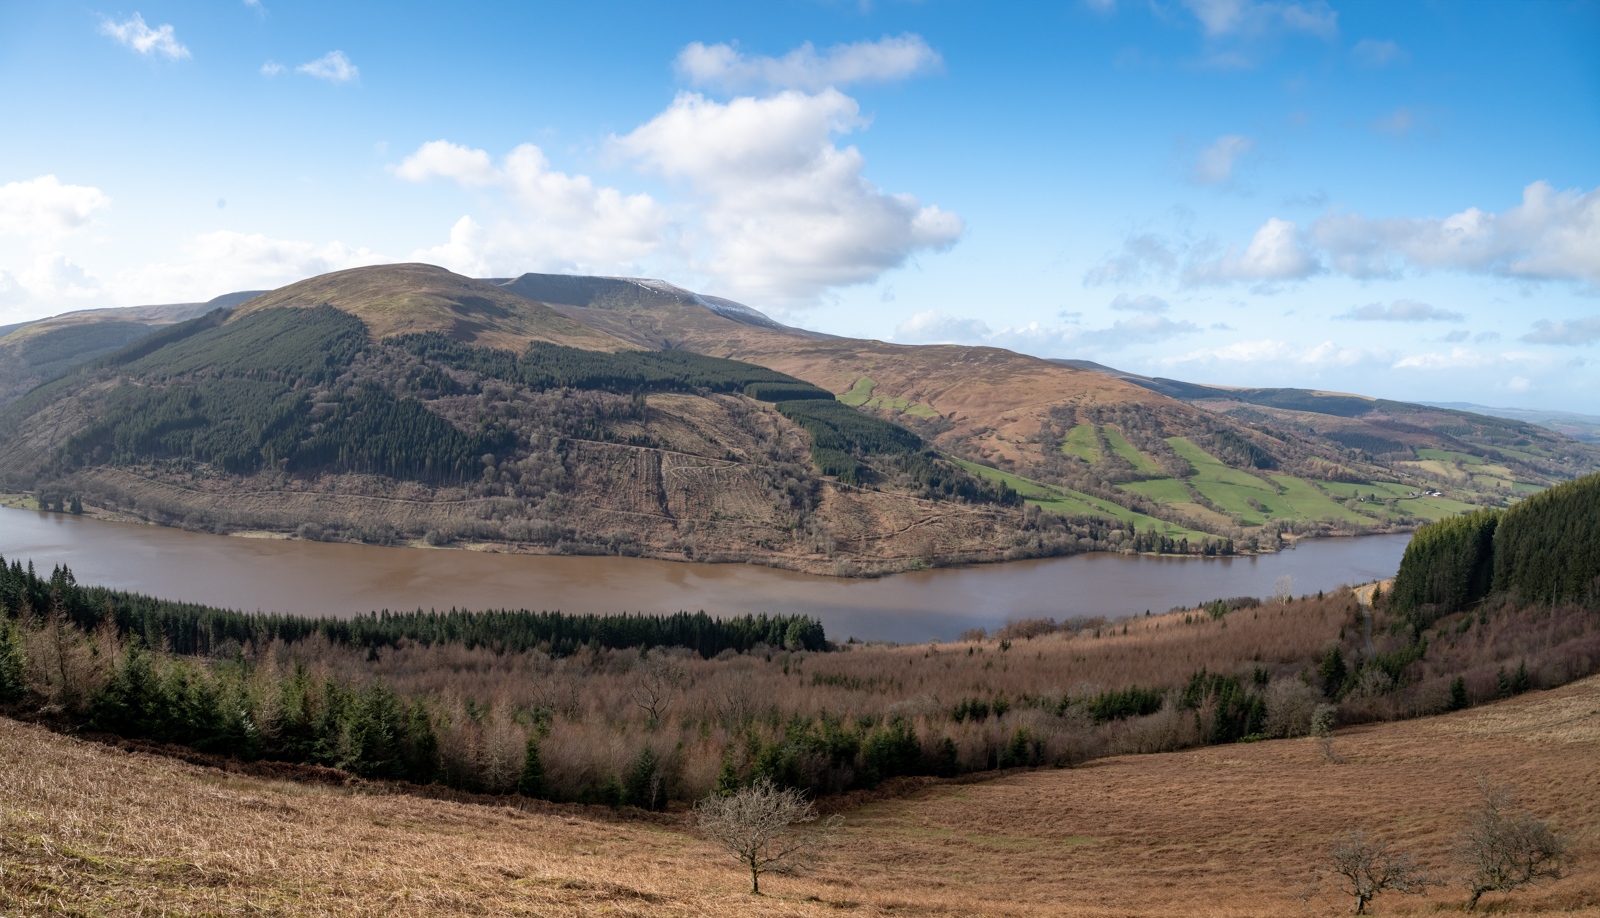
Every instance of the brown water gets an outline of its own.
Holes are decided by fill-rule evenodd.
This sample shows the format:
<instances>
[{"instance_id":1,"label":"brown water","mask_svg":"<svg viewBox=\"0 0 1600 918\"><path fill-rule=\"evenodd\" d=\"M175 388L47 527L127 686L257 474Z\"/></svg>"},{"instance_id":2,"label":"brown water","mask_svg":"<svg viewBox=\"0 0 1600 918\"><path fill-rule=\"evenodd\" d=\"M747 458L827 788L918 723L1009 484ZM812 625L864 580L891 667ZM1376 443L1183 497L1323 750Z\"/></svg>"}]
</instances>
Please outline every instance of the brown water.
<instances>
[{"instance_id":1,"label":"brown water","mask_svg":"<svg viewBox=\"0 0 1600 918\"><path fill-rule=\"evenodd\" d=\"M1277 578L1290 575L1299 594L1394 575L1410 535L1314 540L1279 554L1229 559L1190 559L1126 556L1106 553L909 573L876 580L842 580L739 564L684 563L631 558L537 556L226 537L17 509L0 509L0 553L9 561L31 559L42 575L59 563L71 568L79 582L224 607L342 617L378 609L517 608L585 613L705 611L718 617L749 613L804 614L821 619L830 637L903 641L950 640L969 627L995 627L1009 618L1131 615L1237 595L1271 596Z\"/></svg>"}]
</instances>

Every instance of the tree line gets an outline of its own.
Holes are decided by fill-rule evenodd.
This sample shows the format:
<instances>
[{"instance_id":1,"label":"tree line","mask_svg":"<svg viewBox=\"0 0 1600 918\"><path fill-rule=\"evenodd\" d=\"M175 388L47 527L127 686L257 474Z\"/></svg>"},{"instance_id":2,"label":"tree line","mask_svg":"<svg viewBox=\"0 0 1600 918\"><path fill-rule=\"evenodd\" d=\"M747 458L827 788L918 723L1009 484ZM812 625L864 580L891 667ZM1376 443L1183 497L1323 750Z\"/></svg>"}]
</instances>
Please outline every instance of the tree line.
<instances>
[{"instance_id":1,"label":"tree line","mask_svg":"<svg viewBox=\"0 0 1600 918\"><path fill-rule=\"evenodd\" d=\"M567 388L621 393L708 390L716 392L743 392L759 400L772 401L781 398L833 399L833 394L786 374L744 362L707 356L681 350L605 352L587 350L534 341L522 355L456 342L435 331L400 336L387 340L413 355L444 366L525 385L536 390Z\"/></svg>"},{"instance_id":2,"label":"tree line","mask_svg":"<svg viewBox=\"0 0 1600 918\"><path fill-rule=\"evenodd\" d=\"M1418 633L1439 618L1468 607L1494 593L1513 594L1525 603L1595 602L1600 599L1600 475L1593 475L1552 487L1505 510L1483 510L1429 524L1418 530L1407 548L1390 597L1391 605L1407 618Z\"/></svg>"},{"instance_id":3,"label":"tree line","mask_svg":"<svg viewBox=\"0 0 1600 918\"><path fill-rule=\"evenodd\" d=\"M724 619L701 612L666 615L580 615L527 610L375 612L346 619L239 611L78 584L70 568L59 564L44 578L14 559L8 567L0 556L0 607L16 618L55 612L85 632L110 622L122 637L137 637L146 645L185 655L212 656L222 647L301 641L317 635L337 646L369 651L411 642L428 646L451 645L513 653L535 650L557 657L594 649L678 647L708 658L728 650L744 652L759 644L811 651L825 651L828 642L821 622L803 615L744 615Z\"/></svg>"}]
</instances>

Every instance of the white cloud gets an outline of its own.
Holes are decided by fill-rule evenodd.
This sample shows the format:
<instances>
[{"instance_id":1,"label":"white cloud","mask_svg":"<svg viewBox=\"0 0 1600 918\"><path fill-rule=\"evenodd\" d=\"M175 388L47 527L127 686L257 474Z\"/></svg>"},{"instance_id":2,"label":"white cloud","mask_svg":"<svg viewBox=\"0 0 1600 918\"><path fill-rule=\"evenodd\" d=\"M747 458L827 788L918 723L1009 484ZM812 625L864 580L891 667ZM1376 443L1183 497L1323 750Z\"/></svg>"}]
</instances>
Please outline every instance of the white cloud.
<instances>
[{"instance_id":1,"label":"white cloud","mask_svg":"<svg viewBox=\"0 0 1600 918\"><path fill-rule=\"evenodd\" d=\"M809 41L780 58L761 56L747 57L731 45L691 43L680 52L674 67L690 84L731 89L766 87L813 91L855 83L894 81L941 69L943 58L918 35L908 33L898 37L836 45L819 54Z\"/></svg>"},{"instance_id":2,"label":"white cloud","mask_svg":"<svg viewBox=\"0 0 1600 918\"><path fill-rule=\"evenodd\" d=\"M197 236L183 247L184 260L175 264L159 263L121 273L113 284L108 285L120 303L137 303L202 301L229 292L250 289L268 289L332 271L395 261L364 248L353 248L336 241L320 246L304 242L272 239L260 234L220 231Z\"/></svg>"},{"instance_id":3,"label":"white cloud","mask_svg":"<svg viewBox=\"0 0 1600 918\"><path fill-rule=\"evenodd\" d=\"M69 260L64 253L54 252L37 255L31 266L17 274L17 283L32 299L40 301L76 301L71 308L80 308L91 304L80 302L98 300L102 295L102 286L97 278L85 269Z\"/></svg>"},{"instance_id":4,"label":"white cloud","mask_svg":"<svg viewBox=\"0 0 1600 918\"><path fill-rule=\"evenodd\" d=\"M1236 163L1255 148L1254 140L1240 135L1227 135L1218 138L1214 143L1199 155L1193 167L1191 175L1194 182L1205 185L1225 184L1231 181Z\"/></svg>"},{"instance_id":5,"label":"white cloud","mask_svg":"<svg viewBox=\"0 0 1600 918\"><path fill-rule=\"evenodd\" d=\"M1286 281L1303 279L1319 272L1322 265L1305 248L1296 223L1270 217L1255 233L1249 246L1242 252L1234 245L1230 245L1225 253L1215 259L1205 260L1203 252L1183 270L1183 282L1188 285L1213 285L1244 281Z\"/></svg>"},{"instance_id":6,"label":"white cloud","mask_svg":"<svg viewBox=\"0 0 1600 918\"><path fill-rule=\"evenodd\" d=\"M1460 343L1466 341L1471 337L1471 333L1465 329L1458 329L1450 332L1438 340L1444 343Z\"/></svg>"},{"instance_id":7,"label":"white cloud","mask_svg":"<svg viewBox=\"0 0 1600 918\"><path fill-rule=\"evenodd\" d=\"M1330 340L1312 347L1304 347L1279 340L1265 339L1256 341L1242 341L1216 348L1197 349L1186 354L1160 360L1164 365L1233 363L1238 364L1283 364L1316 369L1331 368L1345 368L1392 359L1388 351L1381 348L1368 349L1343 347Z\"/></svg>"},{"instance_id":8,"label":"white cloud","mask_svg":"<svg viewBox=\"0 0 1600 918\"><path fill-rule=\"evenodd\" d=\"M1072 326L1047 327L1038 322L994 331L981 320L951 316L935 311L925 311L898 324L892 340L907 343L953 343L1006 348L1018 352L1046 356L1088 351L1112 351L1136 344L1148 344L1202 331L1199 327L1188 321L1174 321L1163 316L1143 315L1115 323L1109 328L1086 331Z\"/></svg>"},{"instance_id":9,"label":"white cloud","mask_svg":"<svg viewBox=\"0 0 1600 918\"><path fill-rule=\"evenodd\" d=\"M504 219L488 230L466 215L451 228L449 243L416 251L411 257L475 276L517 274L534 270L608 274L626 269L659 249L674 230L669 212L647 194L624 195L615 188L596 187L588 176L552 171L542 149L532 144L519 145L496 166L487 152L440 140L426 143L395 167L396 176L415 183L443 177L467 188L497 188L514 206L517 217Z\"/></svg>"},{"instance_id":10,"label":"white cloud","mask_svg":"<svg viewBox=\"0 0 1600 918\"><path fill-rule=\"evenodd\" d=\"M1378 40L1369 38L1360 40L1351 50L1351 57L1359 65L1370 68L1380 68L1392 63L1400 63L1409 59L1407 52L1392 40Z\"/></svg>"},{"instance_id":11,"label":"white cloud","mask_svg":"<svg viewBox=\"0 0 1600 918\"><path fill-rule=\"evenodd\" d=\"M277 63L269 59L260 67L260 72L264 75L270 77L275 76L287 69L282 65Z\"/></svg>"},{"instance_id":12,"label":"white cloud","mask_svg":"<svg viewBox=\"0 0 1600 918\"><path fill-rule=\"evenodd\" d=\"M1254 0L1183 0L1183 5L1196 17L1207 37L1253 36L1280 31L1302 32L1326 39L1337 37L1337 13L1321 0L1303 3L1293 2L1258 2Z\"/></svg>"},{"instance_id":13,"label":"white cloud","mask_svg":"<svg viewBox=\"0 0 1600 918\"><path fill-rule=\"evenodd\" d=\"M1519 376L1513 376L1506 384L1506 388L1512 391L1523 392L1534 388L1527 378Z\"/></svg>"},{"instance_id":14,"label":"white cloud","mask_svg":"<svg viewBox=\"0 0 1600 918\"><path fill-rule=\"evenodd\" d=\"M55 175L44 175L27 181L13 182L0 186L0 233L21 235L43 240L54 239L74 232L88 225L97 214L110 206L112 200L96 188L88 186L62 185Z\"/></svg>"},{"instance_id":15,"label":"white cloud","mask_svg":"<svg viewBox=\"0 0 1600 918\"><path fill-rule=\"evenodd\" d=\"M352 81L359 78L359 70L341 50L334 50L318 59L296 67L296 72L307 74L313 77L335 83Z\"/></svg>"},{"instance_id":16,"label":"white cloud","mask_svg":"<svg viewBox=\"0 0 1600 918\"><path fill-rule=\"evenodd\" d=\"M1170 308L1170 304L1159 297L1151 295L1143 295L1131 298L1124 294L1119 294L1111 303L1109 309L1123 311L1133 311L1147 313L1156 313L1167 312Z\"/></svg>"},{"instance_id":17,"label":"white cloud","mask_svg":"<svg viewBox=\"0 0 1600 918\"><path fill-rule=\"evenodd\" d=\"M1435 307L1429 304L1403 298L1388 305L1373 303L1358 307L1354 307L1349 311L1334 318L1359 321L1412 322L1441 321L1459 322L1464 320L1464 316L1460 313Z\"/></svg>"},{"instance_id":18,"label":"white cloud","mask_svg":"<svg viewBox=\"0 0 1600 918\"><path fill-rule=\"evenodd\" d=\"M1357 278L1395 277L1407 266L1422 270L1449 269L1532 280L1581 280L1600 285L1600 188L1584 193L1576 189L1557 192L1547 182L1537 181L1524 188L1522 203L1495 214L1473 207L1447 217L1370 219L1358 214L1332 214L1319 219L1310 227L1310 236L1330 257L1332 269Z\"/></svg>"},{"instance_id":19,"label":"white cloud","mask_svg":"<svg viewBox=\"0 0 1600 918\"><path fill-rule=\"evenodd\" d=\"M1577 346L1591 344L1600 339L1600 314L1572 320L1540 320L1534 323L1534 331L1522 336L1520 340L1531 343Z\"/></svg>"},{"instance_id":20,"label":"white cloud","mask_svg":"<svg viewBox=\"0 0 1600 918\"><path fill-rule=\"evenodd\" d=\"M136 11L128 20L118 23L107 17L102 18L99 29L101 33L145 56L159 55L175 61L192 57L189 49L176 40L174 28L171 24L164 24L155 29L150 28Z\"/></svg>"},{"instance_id":21,"label":"white cloud","mask_svg":"<svg viewBox=\"0 0 1600 918\"><path fill-rule=\"evenodd\" d=\"M723 104L694 93L680 93L668 109L627 135L610 139L613 150L646 170L673 180L687 181L696 207L694 269L716 277L731 296L805 304L828 288L872 282L921 250L943 251L958 240L965 226L958 215L919 202L912 194L885 192L864 178L865 157L854 147L837 148L831 136L867 126L856 101L831 88L812 95L789 90L764 98L742 97Z\"/></svg>"},{"instance_id":22,"label":"white cloud","mask_svg":"<svg viewBox=\"0 0 1600 918\"><path fill-rule=\"evenodd\" d=\"M1503 360L1502 356L1487 353L1466 348L1456 347L1446 354L1432 352L1407 356L1394 363L1393 367L1427 370L1467 369L1481 369L1499 365Z\"/></svg>"},{"instance_id":23,"label":"white cloud","mask_svg":"<svg viewBox=\"0 0 1600 918\"><path fill-rule=\"evenodd\" d=\"M1119 251L1108 256L1086 273L1083 283L1088 286L1115 285L1168 275L1177 267L1177 256L1162 239L1152 234L1143 234L1127 239Z\"/></svg>"}]
</instances>

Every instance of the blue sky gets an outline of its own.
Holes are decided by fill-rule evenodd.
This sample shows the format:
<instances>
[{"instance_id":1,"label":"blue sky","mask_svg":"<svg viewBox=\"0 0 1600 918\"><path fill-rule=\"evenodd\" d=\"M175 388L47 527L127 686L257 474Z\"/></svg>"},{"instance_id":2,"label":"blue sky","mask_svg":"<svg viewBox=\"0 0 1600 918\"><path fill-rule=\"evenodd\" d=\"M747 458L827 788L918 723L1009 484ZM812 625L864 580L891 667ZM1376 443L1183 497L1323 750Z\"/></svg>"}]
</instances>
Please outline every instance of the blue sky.
<instances>
[{"instance_id":1,"label":"blue sky","mask_svg":"<svg viewBox=\"0 0 1600 918\"><path fill-rule=\"evenodd\" d=\"M1600 5L1593 3L1083 2L998 5L874 2L406 5L223 2L0 6L0 125L0 325L84 307L201 300L361 264L422 259L479 277L545 271L651 276L739 300L800 326L895 341L987 344L1206 383L1316 387L1401 398L1600 411Z\"/></svg>"}]
</instances>

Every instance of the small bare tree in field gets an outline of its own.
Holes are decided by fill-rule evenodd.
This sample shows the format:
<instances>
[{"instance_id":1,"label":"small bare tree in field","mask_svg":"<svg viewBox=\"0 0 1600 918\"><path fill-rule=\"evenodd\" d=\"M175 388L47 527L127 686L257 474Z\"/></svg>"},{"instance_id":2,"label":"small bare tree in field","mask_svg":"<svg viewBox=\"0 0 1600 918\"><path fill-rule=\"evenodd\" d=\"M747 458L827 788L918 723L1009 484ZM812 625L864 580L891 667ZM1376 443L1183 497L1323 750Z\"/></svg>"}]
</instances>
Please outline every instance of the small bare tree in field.
<instances>
[{"instance_id":1,"label":"small bare tree in field","mask_svg":"<svg viewBox=\"0 0 1600 918\"><path fill-rule=\"evenodd\" d=\"M818 820L814 805L794 789L777 789L768 779L762 779L727 796L711 795L696 806L697 825L705 835L750 870L753 894L759 895L759 878L764 873L790 874L805 869L821 848L829 842L843 820L838 816L828 817L818 830L796 831L796 827Z\"/></svg>"},{"instance_id":2,"label":"small bare tree in field","mask_svg":"<svg viewBox=\"0 0 1600 918\"><path fill-rule=\"evenodd\" d=\"M1484 893L1492 891L1507 893L1519 888L1561 878L1564 874L1569 845L1566 839L1556 833L1543 821L1517 807L1515 789L1509 786L1493 784L1484 776L1478 781L1483 803L1473 814L1468 828L1458 839L1455 853L1457 862L1465 869L1463 880L1470 893L1468 911L1473 910Z\"/></svg>"},{"instance_id":3,"label":"small bare tree in field","mask_svg":"<svg viewBox=\"0 0 1600 918\"><path fill-rule=\"evenodd\" d=\"M1330 850L1329 859L1321 869L1333 877L1339 891L1355 899L1354 914L1365 914L1370 901L1381 892L1390 891L1408 894L1422 893L1429 885L1439 885L1415 860L1411 854L1392 851L1387 841L1368 838L1362 830L1356 830Z\"/></svg>"},{"instance_id":4,"label":"small bare tree in field","mask_svg":"<svg viewBox=\"0 0 1600 918\"><path fill-rule=\"evenodd\" d=\"M1336 706L1329 704L1318 704L1313 713L1310 728L1311 735L1316 741L1320 751L1328 763L1339 764L1345 760L1335 752L1333 729L1338 710Z\"/></svg>"}]
</instances>

